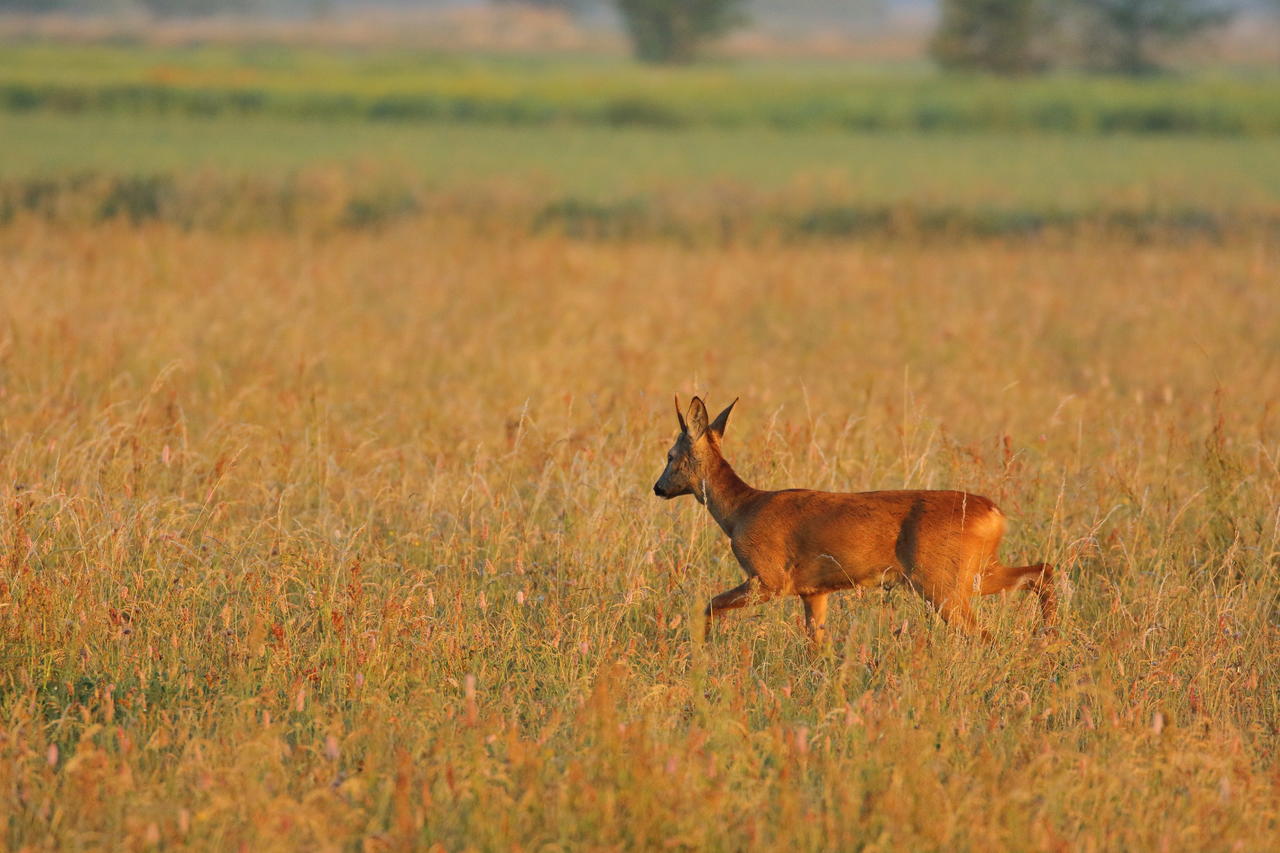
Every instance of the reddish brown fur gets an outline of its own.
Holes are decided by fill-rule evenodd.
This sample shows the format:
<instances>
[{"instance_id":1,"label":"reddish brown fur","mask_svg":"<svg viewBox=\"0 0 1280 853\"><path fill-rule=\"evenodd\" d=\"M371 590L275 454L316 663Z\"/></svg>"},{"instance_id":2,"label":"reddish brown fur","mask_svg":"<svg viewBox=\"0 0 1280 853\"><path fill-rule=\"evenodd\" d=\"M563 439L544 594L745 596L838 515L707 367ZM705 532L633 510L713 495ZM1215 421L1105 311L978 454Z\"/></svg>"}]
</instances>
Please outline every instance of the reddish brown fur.
<instances>
[{"instance_id":1,"label":"reddish brown fur","mask_svg":"<svg viewBox=\"0 0 1280 853\"><path fill-rule=\"evenodd\" d=\"M827 596L837 590L906 583L921 594L947 622L972 631L975 623L971 604L974 597L1023 588L1037 593L1045 624L1052 623L1056 609L1052 567L1045 563L1016 567L1003 566L995 557L1006 526L1005 517L988 498L957 491L922 490L836 493L797 489L764 492L747 485L724 459L719 446L732 405L708 425L705 406L695 397L690 408L688 426L680 416L682 431L668 459L668 466L653 489L664 498L693 493L730 538L732 550L748 577L743 584L712 599L706 609L708 633L714 618L726 611L783 595L799 595L804 603L807 629L815 643L824 640Z\"/></svg>"}]
</instances>

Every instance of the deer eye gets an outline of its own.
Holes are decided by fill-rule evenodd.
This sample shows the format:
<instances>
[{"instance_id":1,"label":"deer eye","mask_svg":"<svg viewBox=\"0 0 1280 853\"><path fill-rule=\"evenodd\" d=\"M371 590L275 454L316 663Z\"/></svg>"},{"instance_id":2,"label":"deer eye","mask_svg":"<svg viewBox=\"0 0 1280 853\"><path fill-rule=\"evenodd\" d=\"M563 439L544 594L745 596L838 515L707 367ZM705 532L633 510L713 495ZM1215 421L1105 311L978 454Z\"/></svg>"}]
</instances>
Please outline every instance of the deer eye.
<instances>
[{"instance_id":1,"label":"deer eye","mask_svg":"<svg viewBox=\"0 0 1280 853\"><path fill-rule=\"evenodd\" d=\"M675 457L675 453L669 453L667 459L668 463L669 463L673 461Z\"/></svg>"}]
</instances>

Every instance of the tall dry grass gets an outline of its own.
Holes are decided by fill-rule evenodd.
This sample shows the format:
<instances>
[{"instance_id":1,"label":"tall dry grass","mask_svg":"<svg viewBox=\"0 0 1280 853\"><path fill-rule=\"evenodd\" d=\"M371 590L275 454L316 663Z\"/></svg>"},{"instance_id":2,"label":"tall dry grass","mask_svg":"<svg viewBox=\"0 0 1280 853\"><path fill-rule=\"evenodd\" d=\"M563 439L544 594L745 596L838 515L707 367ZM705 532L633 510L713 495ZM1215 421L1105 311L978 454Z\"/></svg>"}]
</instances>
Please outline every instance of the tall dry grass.
<instances>
[{"instance_id":1,"label":"tall dry grass","mask_svg":"<svg viewBox=\"0 0 1280 853\"><path fill-rule=\"evenodd\" d=\"M740 245L695 249L650 240L591 245L514 229L412 219L381 230L230 235L157 226L15 224L0 232L0 494L0 844L6 847L403 848L417 843L470 848L1264 849L1280 839L1277 570L1280 347L1274 243L997 242ZM962 487L993 496L1013 519L1006 555L1057 563L1071 592L1058 638L1037 638L1031 601L983 604L998 637L986 646L945 630L913 596L845 595L833 604L831 651L813 657L802 642L794 601L736 614L707 646L698 637L704 600L740 579L727 547L702 508L649 494L674 428L671 392L743 397L725 444L728 456L754 485L831 488Z\"/></svg>"}]
</instances>

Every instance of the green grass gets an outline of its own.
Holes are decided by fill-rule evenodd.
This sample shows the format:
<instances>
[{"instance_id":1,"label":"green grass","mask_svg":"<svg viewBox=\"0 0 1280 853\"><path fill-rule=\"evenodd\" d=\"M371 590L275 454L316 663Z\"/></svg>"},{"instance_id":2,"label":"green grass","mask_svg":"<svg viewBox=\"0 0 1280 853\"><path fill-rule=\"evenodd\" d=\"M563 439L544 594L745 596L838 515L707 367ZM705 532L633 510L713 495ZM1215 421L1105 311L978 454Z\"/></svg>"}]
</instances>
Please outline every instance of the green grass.
<instances>
[{"instance_id":1,"label":"green grass","mask_svg":"<svg viewBox=\"0 0 1280 853\"><path fill-rule=\"evenodd\" d=\"M262 177L313 169L344 169L356 176L382 172L448 190L490 183L520 186L527 192L605 200L655 195L697 195L737 186L770 193L783 192L868 205L992 205L1037 211L1085 211L1097 208L1244 210L1274 209L1280 202L1280 142L1269 138L1027 136L1015 133L948 136L703 129L676 132L578 127L395 126L350 122L298 122L264 118L235 120L61 115L0 116L5 157L0 159L0 179L28 179L91 172L112 175L183 174L202 171Z\"/></svg>"},{"instance_id":2,"label":"green grass","mask_svg":"<svg viewBox=\"0 0 1280 853\"><path fill-rule=\"evenodd\" d=\"M1280 77L1269 74L1172 77L1138 81L1068 76L1010 80L945 76L914 68L885 69L841 62L725 62L681 69L654 69L607 57L477 57L387 49L365 51L258 45L161 47L15 43L6 46L0 58L0 110L140 114L221 114L534 125L560 123L678 127L703 126L938 131L1006 130L1173 133L1266 134L1280 133Z\"/></svg>"}]
</instances>

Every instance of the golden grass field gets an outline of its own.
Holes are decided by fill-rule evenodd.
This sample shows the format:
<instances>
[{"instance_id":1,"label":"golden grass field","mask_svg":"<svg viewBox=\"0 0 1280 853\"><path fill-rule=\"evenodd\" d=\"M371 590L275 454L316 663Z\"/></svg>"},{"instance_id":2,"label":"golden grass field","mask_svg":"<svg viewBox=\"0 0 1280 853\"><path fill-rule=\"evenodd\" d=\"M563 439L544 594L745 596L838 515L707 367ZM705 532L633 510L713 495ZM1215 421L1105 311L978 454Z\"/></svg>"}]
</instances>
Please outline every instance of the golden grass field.
<instances>
[{"instance_id":1,"label":"golden grass field","mask_svg":"<svg viewBox=\"0 0 1280 853\"><path fill-rule=\"evenodd\" d=\"M472 849L1265 850L1280 842L1280 579L1280 306L1275 287L1280 245L1263 235L1141 242L1088 233L1035 239L760 241L687 246L661 239L591 242L425 214L375 229L223 232L144 223L56 224L20 217L0 232L0 816L0 846L9 849ZM713 410L740 394L725 453L753 486L835 488L959 487L993 497L1010 516L1009 563L1048 559L1061 569L1065 604L1058 636L1040 636L1032 600L984 600L979 613L997 636L987 645L947 630L913 594L836 596L828 651L809 652L791 599L732 614L707 645L700 638L705 599L741 580L721 532L693 500L664 503L650 493L675 430L672 393L705 393Z\"/></svg>"}]
</instances>

